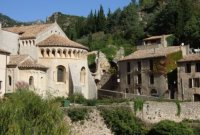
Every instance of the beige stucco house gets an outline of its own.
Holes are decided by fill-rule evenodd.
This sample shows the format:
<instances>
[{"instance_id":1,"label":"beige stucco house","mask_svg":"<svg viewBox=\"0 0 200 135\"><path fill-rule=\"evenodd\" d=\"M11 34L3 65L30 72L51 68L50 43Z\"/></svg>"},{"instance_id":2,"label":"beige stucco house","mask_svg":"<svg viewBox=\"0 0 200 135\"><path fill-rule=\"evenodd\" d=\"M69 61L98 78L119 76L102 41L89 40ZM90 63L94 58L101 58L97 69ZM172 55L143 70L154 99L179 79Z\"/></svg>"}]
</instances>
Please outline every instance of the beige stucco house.
<instances>
[{"instance_id":1,"label":"beige stucco house","mask_svg":"<svg viewBox=\"0 0 200 135\"><path fill-rule=\"evenodd\" d=\"M6 91L7 93L14 92L17 88L21 87L25 87L26 85L40 95L44 97L49 95L57 97L58 96L62 96L66 97L76 92L81 93L87 98L97 98L97 89L94 81L88 68L87 62L87 58L88 48L80 44L70 40L61 29L56 22L52 24L39 24L27 26L20 26L16 27L4 28L0 31L17 34L18 38L17 43L11 43L12 47L17 49L17 54L13 52L10 57L10 61L7 65L7 76ZM6 45L4 44L0 44L0 47Z\"/></svg>"},{"instance_id":2,"label":"beige stucco house","mask_svg":"<svg viewBox=\"0 0 200 135\"><path fill-rule=\"evenodd\" d=\"M0 49L0 97L1 97L5 94L6 90L6 85L5 87L6 83L6 75L7 77L6 69L6 65L7 65L9 61L9 57L10 53L2 49Z\"/></svg>"}]
</instances>

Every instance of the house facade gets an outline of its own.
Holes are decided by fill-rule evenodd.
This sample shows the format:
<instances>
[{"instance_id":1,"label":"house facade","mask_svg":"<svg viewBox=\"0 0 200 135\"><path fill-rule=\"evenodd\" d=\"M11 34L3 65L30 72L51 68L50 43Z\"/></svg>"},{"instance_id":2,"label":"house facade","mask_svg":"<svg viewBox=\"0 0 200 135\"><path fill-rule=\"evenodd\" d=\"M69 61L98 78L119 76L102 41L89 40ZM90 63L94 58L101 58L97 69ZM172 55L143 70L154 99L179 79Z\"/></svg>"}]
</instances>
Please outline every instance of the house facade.
<instances>
[{"instance_id":1,"label":"house facade","mask_svg":"<svg viewBox=\"0 0 200 135\"><path fill-rule=\"evenodd\" d=\"M1 97L5 94L6 90L6 78L7 74L6 69L6 65L7 65L9 61L9 57L10 53L2 49L0 49L0 62L1 60L0 65L0 97Z\"/></svg>"},{"instance_id":2,"label":"house facade","mask_svg":"<svg viewBox=\"0 0 200 135\"><path fill-rule=\"evenodd\" d=\"M137 48L137 50L144 49L150 49L154 48L165 47L169 46L170 43L169 43L167 39L171 36L172 36L170 33L169 35L165 35L153 36L143 39L142 45L138 45Z\"/></svg>"},{"instance_id":3,"label":"house facade","mask_svg":"<svg viewBox=\"0 0 200 135\"><path fill-rule=\"evenodd\" d=\"M6 93L10 93L15 91L17 89L22 88L27 86L43 97L50 95L56 97L60 96L66 97L76 92L81 93L87 98L97 98L97 89L94 81L88 68L87 63L87 58L88 48L84 46L69 39L58 25L59 24L55 23L50 24L39 24L27 26L22 26L6 28L1 29L0 31L6 33L10 33L18 36L17 43L13 40L10 45L18 51L11 52L10 61L7 65L7 74ZM5 44L0 44L0 47L5 47ZM8 39L4 39L5 41Z\"/></svg>"},{"instance_id":4,"label":"house facade","mask_svg":"<svg viewBox=\"0 0 200 135\"><path fill-rule=\"evenodd\" d=\"M188 53L188 46L170 46L168 47L164 45L162 45L151 49L150 48L146 49L146 48L138 50L131 54L125 57L118 62L119 68L120 84L120 88L121 92L131 93L133 94L150 96L161 97L172 99L177 99L178 97L177 74L177 61L179 60Z\"/></svg>"},{"instance_id":5,"label":"house facade","mask_svg":"<svg viewBox=\"0 0 200 135\"><path fill-rule=\"evenodd\" d=\"M178 61L178 93L180 93L178 99L181 100L187 100L196 101L200 101L200 54L189 54L182 59Z\"/></svg>"}]
</instances>

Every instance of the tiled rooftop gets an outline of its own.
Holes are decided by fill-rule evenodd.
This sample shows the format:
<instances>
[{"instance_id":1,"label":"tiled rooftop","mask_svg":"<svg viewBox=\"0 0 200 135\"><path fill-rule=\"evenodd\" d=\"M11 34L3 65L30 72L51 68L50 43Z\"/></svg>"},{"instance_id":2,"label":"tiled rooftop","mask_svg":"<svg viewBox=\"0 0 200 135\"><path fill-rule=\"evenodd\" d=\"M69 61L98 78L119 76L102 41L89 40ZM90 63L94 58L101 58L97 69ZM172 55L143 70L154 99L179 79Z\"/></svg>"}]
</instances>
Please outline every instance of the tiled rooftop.
<instances>
[{"instance_id":1,"label":"tiled rooftop","mask_svg":"<svg viewBox=\"0 0 200 135\"><path fill-rule=\"evenodd\" d=\"M187 62L190 61L188 62L193 61L200 61L200 54L190 54L185 56L180 60L177 62Z\"/></svg>"},{"instance_id":2,"label":"tiled rooftop","mask_svg":"<svg viewBox=\"0 0 200 135\"><path fill-rule=\"evenodd\" d=\"M10 54L11 53L3 49L0 49L0 53L6 54Z\"/></svg>"},{"instance_id":3,"label":"tiled rooftop","mask_svg":"<svg viewBox=\"0 0 200 135\"><path fill-rule=\"evenodd\" d=\"M3 30L18 34L19 34L20 38L20 39L35 38L37 35L38 34L52 25L53 24L35 24L37 25L23 26L17 26L13 27L3 28Z\"/></svg>"},{"instance_id":4,"label":"tiled rooftop","mask_svg":"<svg viewBox=\"0 0 200 135\"><path fill-rule=\"evenodd\" d=\"M37 68L42 69L46 69L48 68L44 66L40 64L39 64L28 55L11 55L10 57L10 61L8 65L9 66L18 66L20 68Z\"/></svg>"},{"instance_id":5,"label":"tiled rooftop","mask_svg":"<svg viewBox=\"0 0 200 135\"><path fill-rule=\"evenodd\" d=\"M88 49L88 48L82 45L71 40L66 37L65 37L58 35L55 34L51 36L43 41L42 41L36 45L41 46L60 46L73 47L77 48Z\"/></svg>"},{"instance_id":6,"label":"tiled rooftop","mask_svg":"<svg viewBox=\"0 0 200 135\"><path fill-rule=\"evenodd\" d=\"M180 47L181 46L172 46L170 47L163 47L151 49L142 50L138 50L131 54L127 56L120 60L121 61L129 60L140 59L154 58L159 57L166 57L167 54L173 53L181 50Z\"/></svg>"}]
</instances>

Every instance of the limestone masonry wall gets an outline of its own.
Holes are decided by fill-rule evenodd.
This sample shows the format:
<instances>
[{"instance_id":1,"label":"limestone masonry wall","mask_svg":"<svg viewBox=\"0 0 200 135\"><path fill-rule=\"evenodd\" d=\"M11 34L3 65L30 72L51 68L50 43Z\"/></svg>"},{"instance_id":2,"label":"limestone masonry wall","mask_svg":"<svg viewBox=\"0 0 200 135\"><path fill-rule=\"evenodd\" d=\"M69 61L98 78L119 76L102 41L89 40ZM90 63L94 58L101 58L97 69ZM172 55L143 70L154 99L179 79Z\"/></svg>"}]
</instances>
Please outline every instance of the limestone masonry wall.
<instances>
[{"instance_id":1,"label":"limestone masonry wall","mask_svg":"<svg viewBox=\"0 0 200 135\"><path fill-rule=\"evenodd\" d=\"M148 101L144 103L143 108L140 112L139 110L136 115L144 121L150 123L156 123L162 120L164 120L166 119L174 121L179 122L185 119L192 120L200 120L200 102L184 102L180 103L180 114L178 114L178 105L174 102L162 102Z\"/></svg>"}]
</instances>

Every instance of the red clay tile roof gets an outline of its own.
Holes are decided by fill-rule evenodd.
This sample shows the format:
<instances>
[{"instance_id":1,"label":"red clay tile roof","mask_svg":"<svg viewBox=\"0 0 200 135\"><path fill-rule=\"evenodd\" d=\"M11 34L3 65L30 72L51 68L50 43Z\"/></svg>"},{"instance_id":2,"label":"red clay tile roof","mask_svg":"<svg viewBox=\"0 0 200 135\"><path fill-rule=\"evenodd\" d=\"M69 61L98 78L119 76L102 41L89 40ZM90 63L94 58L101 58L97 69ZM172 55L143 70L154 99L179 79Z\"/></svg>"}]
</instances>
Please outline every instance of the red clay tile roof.
<instances>
[{"instance_id":1,"label":"red clay tile roof","mask_svg":"<svg viewBox=\"0 0 200 135\"><path fill-rule=\"evenodd\" d=\"M9 54L11 53L3 49L0 49L0 54Z\"/></svg>"},{"instance_id":2,"label":"red clay tile roof","mask_svg":"<svg viewBox=\"0 0 200 135\"><path fill-rule=\"evenodd\" d=\"M33 69L31 68L38 69L46 69L48 68L44 66L40 64L39 64L28 55L11 55L10 57L10 61L8 65L9 66L18 66L20 68L28 68L29 70L29 68Z\"/></svg>"},{"instance_id":3,"label":"red clay tile roof","mask_svg":"<svg viewBox=\"0 0 200 135\"><path fill-rule=\"evenodd\" d=\"M69 47L80 48L88 50L88 48L82 45L71 40L66 37L65 37L58 35L54 34L52 35L46 39L37 44L37 46L60 46Z\"/></svg>"},{"instance_id":4,"label":"red clay tile roof","mask_svg":"<svg viewBox=\"0 0 200 135\"><path fill-rule=\"evenodd\" d=\"M180 60L177 62L185 62L196 61L200 61L200 54L190 54L185 56Z\"/></svg>"},{"instance_id":5,"label":"red clay tile roof","mask_svg":"<svg viewBox=\"0 0 200 135\"><path fill-rule=\"evenodd\" d=\"M35 38L38 34L52 25L53 24L35 24L37 25L23 26L17 26L13 27L3 28L3 30L11 32L18 34L19 34L20 38L20 39Z\"/></svg>"},{"instance_id":6,"label":"red clay tile roof","mask_svg":"<svg viewBox=\"0 0 200 135\"><path fill-rule=\"evenodd\" d=\"M163 47L151 49L139 50L138 50L131 54L127 56L120 60L121 61L131 60L138 59L156 58L157 57L166 57L166 55L171 53L176 52L181 50L180 47L181 46L173 46L169 47Z\"/></svg>"}]
</instances>

